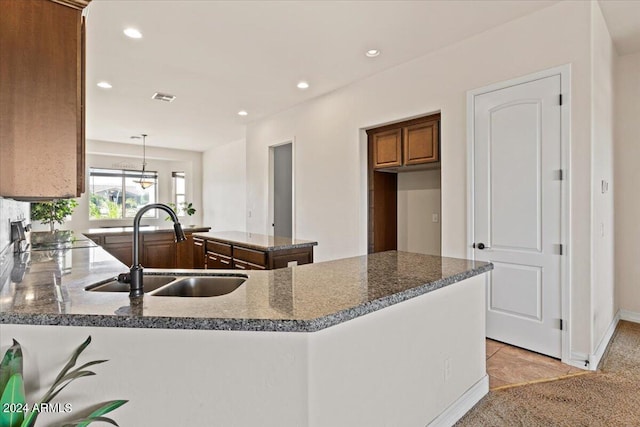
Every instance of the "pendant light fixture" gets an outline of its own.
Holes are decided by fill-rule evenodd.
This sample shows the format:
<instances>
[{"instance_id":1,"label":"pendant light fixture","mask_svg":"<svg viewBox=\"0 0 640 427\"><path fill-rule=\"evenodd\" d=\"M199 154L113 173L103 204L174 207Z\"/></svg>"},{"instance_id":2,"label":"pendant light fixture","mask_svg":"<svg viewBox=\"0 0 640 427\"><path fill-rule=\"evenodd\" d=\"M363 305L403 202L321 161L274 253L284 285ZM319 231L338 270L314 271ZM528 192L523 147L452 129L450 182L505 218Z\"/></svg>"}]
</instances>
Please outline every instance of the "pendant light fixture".
<instances>
[{"instance_id":1,"label":"pendant light fixture","mask_svg":"<svg viewBox=\"0 0 640 427\"><path fill-rule=\"evenodd\" d=\"M132 136L131 139L138 139L142 138L143 142L143 156L142 169L140 177L138 180L134 180L133 182L138 183L142 189L146 190L154 184L154 181L152 177L146 175L146 140L147 134L142 134L139 136Z\"/></svg>"}]
</instances>

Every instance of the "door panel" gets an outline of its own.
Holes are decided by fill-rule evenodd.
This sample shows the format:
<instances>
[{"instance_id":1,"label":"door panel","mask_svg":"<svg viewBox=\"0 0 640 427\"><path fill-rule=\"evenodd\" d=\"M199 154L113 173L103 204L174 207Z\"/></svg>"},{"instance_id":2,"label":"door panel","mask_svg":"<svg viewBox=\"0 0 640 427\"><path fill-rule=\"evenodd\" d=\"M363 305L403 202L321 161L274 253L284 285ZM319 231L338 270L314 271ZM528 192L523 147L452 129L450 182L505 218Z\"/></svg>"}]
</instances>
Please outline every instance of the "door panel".
<instances>
[{"instance_id":1,"label":"door panel","mask_svg":"<svg viewBox=\"0 0 640 427\"><path fill-rule=\"evenodd\" d=\"M502 105L489 112L489 169L491 173L489 180L490 207L488 212L490 229L488 236L490 245L494 248L533 250L539 253L541 242L541 184L540 180L541 154L541 103L539 99ZM518 137L518 144L513 143L515 137Z\"/></svg>"},{"instance_id":2,"label":"door panel","mask_svg":"<svg viewBox=\"0 0 640 427\"><path fill-rule=\"evenodd\" d=\"M558 98L560 91L560 76L556 75L482 94L474 97L474 227L475 259L493 262L495 267L489 277L487 289L487 336L491 338L555 357L561 357L561 334L559 323L561 313L560 274L560 256L554 251L561 238L561 182L556 180L556 172L561 166L560 109Z\"/></svg>"},{"instance_id":3,"label":"door panel","mask_svg":"<svg viewBox=\"0 0 640 427\"><path fill-rule=\"evenodd\" d=\"M541 310L542 280L542 271L540 267L494 262L494 268L489 277L489 305L488 309L496 313L500 312L518 317L540 321L542 320Z\"/></svg>"}]
</instances>

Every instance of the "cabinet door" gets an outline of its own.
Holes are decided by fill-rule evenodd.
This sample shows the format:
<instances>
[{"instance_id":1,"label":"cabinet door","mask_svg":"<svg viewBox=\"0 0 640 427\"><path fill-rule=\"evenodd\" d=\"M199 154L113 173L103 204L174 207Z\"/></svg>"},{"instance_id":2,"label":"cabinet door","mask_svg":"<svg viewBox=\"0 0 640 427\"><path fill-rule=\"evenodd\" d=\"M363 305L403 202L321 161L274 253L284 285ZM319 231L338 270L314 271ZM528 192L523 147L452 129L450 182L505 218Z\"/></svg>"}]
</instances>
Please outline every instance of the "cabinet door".
<instances>
[{"instance_id":1,"label":"cabinet door","mask_svg":"<svg viewBox=\"0 0 640 427\"><path fill-rule=\"evenodd\" d=\"M0 170L0 195L17 199L44 199L77 197L79 188L78 178L84 161L83 118L82 102L84 87L82 81L83 60L82 53L82 10L50 1L2 0L2 11L0 15L0 50L2 57L0 69L0 156L2 163Z\"/></svg>"},{"instance_id":2,"label":"cabinet door","mask_svg":"<svg viewBox=\"0 0 640 427\"><path fill-rule=\"evenodd\" d=\"M294 262L298 265L308 264L313 262L313 246L308 248L293 249L289 250L275 251L270 255L270 269L286 268L290 262Z\"/></svg>"},{"instance_id":3,"label":"cabinet door","mask_svg":"<svg viewBox=\"0 0 640 427\"><path fill-rule=\"evenodd\" d=\"M403 128L404 132L404 165L411 165L435 162L439 161L439 150L438 137L439 133L438 128L438 121L430 121L423 123L417 124Z\"/></svg>"},{"instance_id":4,"label":"cabinet door","mask_svg":"<svg viewBox=\"0 0 640 427\"><path fill-rule=\"evenodd\" d=\"M194 236L193 241L193 268L200 269L204 269L206 265L205 258L205 253L204 240L201 239Z\"/></svg>"},{"instance_id":5,"label":"cabinet door","mask_svg":"<svg viewBox=\"0 0 640 427\"><path fill-rule=\"evenodd\" d=\"M233 268L232 265L232 258L227 256L212 252L207 252L207 269L229 269Z\"/></svg>"},{"instance_id":6,"label":"cabinet door","mask_svg":"<svg viewBox=\"0 0 640 427\"><path fill-rule=\"evenodd\" d=\"M102 236L103 245L102 246L105 250L118 259L119 261L128 266L132 266L132 239L130 234L107 234Z\"/></svg>"},{"instance_id":7,"label":"cabinet door","mask_svg":"<svg viewBox=\"0 0 640 427\"><path fill-rule=\"evenodd\" d=\"M400 128L373 134L373 164L374 168L398 167L402 165L402 155L401 151L402 145L402 129Z\"/></svg>"},{"instance_id":8,"label":"cabinet door","mask_svg":"<svg viewBox=\"0 0 640 427\"><path fill-rule=\"evenodd\" d=\"M242 261L261 267L266 267L267 263L267 254L262 251L237 246L233 246L233 256L234 260Z\"/></svg>"},{"instance_id":9,"label":"cabinet door","mask_svg":"<svg viewBox=\"0 0 640 427\"><path fill-rule=\"evenodd\" d=\"M176 243L177 257L176 268L185 269L190 269L194 268L194 242L192 233L185 233L186 240L181 242Z\"/></svg>"},{"instance_id":10,"label":"cabinet door","mask_svg":"<svg viewBox=\"0 0 640 427\"><path fill-rule=\"evenodd\" d=\"M149 233L142 236L142 266L150 268L176 268L176 245L173 233Z\"/></svg>"}]
</instances>

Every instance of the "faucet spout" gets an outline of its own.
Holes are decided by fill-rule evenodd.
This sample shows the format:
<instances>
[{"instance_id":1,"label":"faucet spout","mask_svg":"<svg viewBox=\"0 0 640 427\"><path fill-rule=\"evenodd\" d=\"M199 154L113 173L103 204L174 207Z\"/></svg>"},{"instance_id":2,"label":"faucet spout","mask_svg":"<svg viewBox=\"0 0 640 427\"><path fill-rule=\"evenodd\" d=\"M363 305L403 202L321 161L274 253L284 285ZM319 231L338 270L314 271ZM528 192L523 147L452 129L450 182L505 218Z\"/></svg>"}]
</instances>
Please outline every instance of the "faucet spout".
<instances>
[{"instance_id":1,"label":"faucet spout","mask_svg":"<svg viewBox=\"0 0 640 427\"><path fill-rule=\"evenodd\" d=\"M143 287L143 267L139 261L139 246L140 222L143 215L148 211L152 209L158 209L163 210L168 213L174 223L174 230L177 243L186 240L182 227L174 210L167 205L159 203L147 205L139 209L133 221L133 258L130 270L130 297L137 297L142 296L144 292Z\"/></svg>"}]
</instances>

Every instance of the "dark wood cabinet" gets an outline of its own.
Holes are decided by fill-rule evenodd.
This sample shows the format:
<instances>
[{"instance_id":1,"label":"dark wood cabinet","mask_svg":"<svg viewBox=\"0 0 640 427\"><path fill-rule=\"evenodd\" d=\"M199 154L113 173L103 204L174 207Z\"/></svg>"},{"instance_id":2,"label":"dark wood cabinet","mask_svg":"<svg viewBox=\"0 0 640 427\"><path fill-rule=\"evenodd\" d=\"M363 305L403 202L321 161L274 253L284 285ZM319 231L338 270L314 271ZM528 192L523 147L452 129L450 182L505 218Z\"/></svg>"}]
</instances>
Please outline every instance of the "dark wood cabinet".
<instances>
[{"instance_id":1,"label":"dark wood cabinet","mask_svg":"<svg viewBox=\"0 0 640 427\"><path fill-rule=\"evenodd\" d=\"M2 0L2 11L0 15L0 50L2 57L0 65L0 146L2 165L0 169L0 196L28 200L78 197L84 190L85 163L84 98L85 94L84 75L85 66L84 49L84 18L81 11L90 0Z\"/></svg>"},{"instance_id":2,"label":"dark wood cabinet","mask_svg":"<svg viewBox=\"0 0 640 427\"><path fill-rule=\"evenodd\" d=\"M275 251L269 258L269 269L285 268L288 267L290 263L295 262L299 265L313 263L313 252L304 247L300 249L294 249Z\"/></svg>"},{"instance_id":3,"label":"dark wood cabinet","mask_svg":"<svg viewBox=\"0 0 640 427\"><path fill-rule=\"evenodd\" d=\"M253 270L263 270L287 267L291 264L298 265L313 263L313 246L317 242L310 242L300 247L281 249L270 247L261 250L254 247L248 247L236 242L226 241L222 239L194 236L193 243L193 249L195 256L195 268ZM205 264L201 267L200 260Z\"/></svg>"},{"instance_id":4,"label":"dark wood cabinet","mask_svg":"<svg viewBox=\"0 0 640 427\"><path fill-rule=\"evenodd\" d=\"M372 129L368 131L370 149L373 169L389 169L395 171L403 167L434 163L439 161L439 115L425 117Z\"/></svg>"},{"instance_id":5,"label":"dark wood cabinet","mask_svg":"<svg viewBox=\"0 0 640 427\"><path fill-rule=\"evenodd\" d=\"M190 269L194 268L194 250L193 233L185 233L186 240L177 244L176 245L176 251L177 261L176 266L179 268L183 268Z\"/></svg>"},{"instance_id":6,"label":"dark wood cabinet","mask_svg":"<svg viewBox=\"0 0 640 427\"><path fill-rule=\"evenodd\" d=\"M177 264L176 251L177 246L187 242L180 242L176 244L174 233L147 233L142 235L141 244L141 264L146 267L161 268L176 268Z\"/></svg>"},{"instance_id":7,"label":"dark wood cabinet","mask_svg":"<svg viewBox=\"0 0 640 427\"><path fill-rule=\"evenodd\" d=\"M139 259L144 268L164 268L171 269L178 268L183 269L204 268L206 264L204 240L193 237L193 232L200 231L208 231L208 226L194 229L185 229L186 240L181 242L175 242L175 237L173 229L168 230L146 231L140 234L140 248ZM82 233L87 237L92 240L116 258L128 266L132 264L133 249L133 237L131 231L103 232L96 232L92 230L88 233Z\"/></svg>"},{"instance_id":8,"label":"dark wood cabinet","mask_svg":"<svg viewBox=\"0 0 640 427\"><path fill-rule=\"evenodd\" d=\"M200 269L204 269L206 264L205 253L205 244L204 240L193 236L193 268Z\"/></svg>"},{"instance_id":9,"label":"dark wood cabinet","mask_svg":"<svg viewBox=\"0 0 640 427\"><path fill-rule=\"evenodd\" d=\"M115 257L124 264L128 266L132 266L133 246L131 235L107 235L102 237L103 241L102 246L105 250Z\"/></svg>"}]
</instances>

